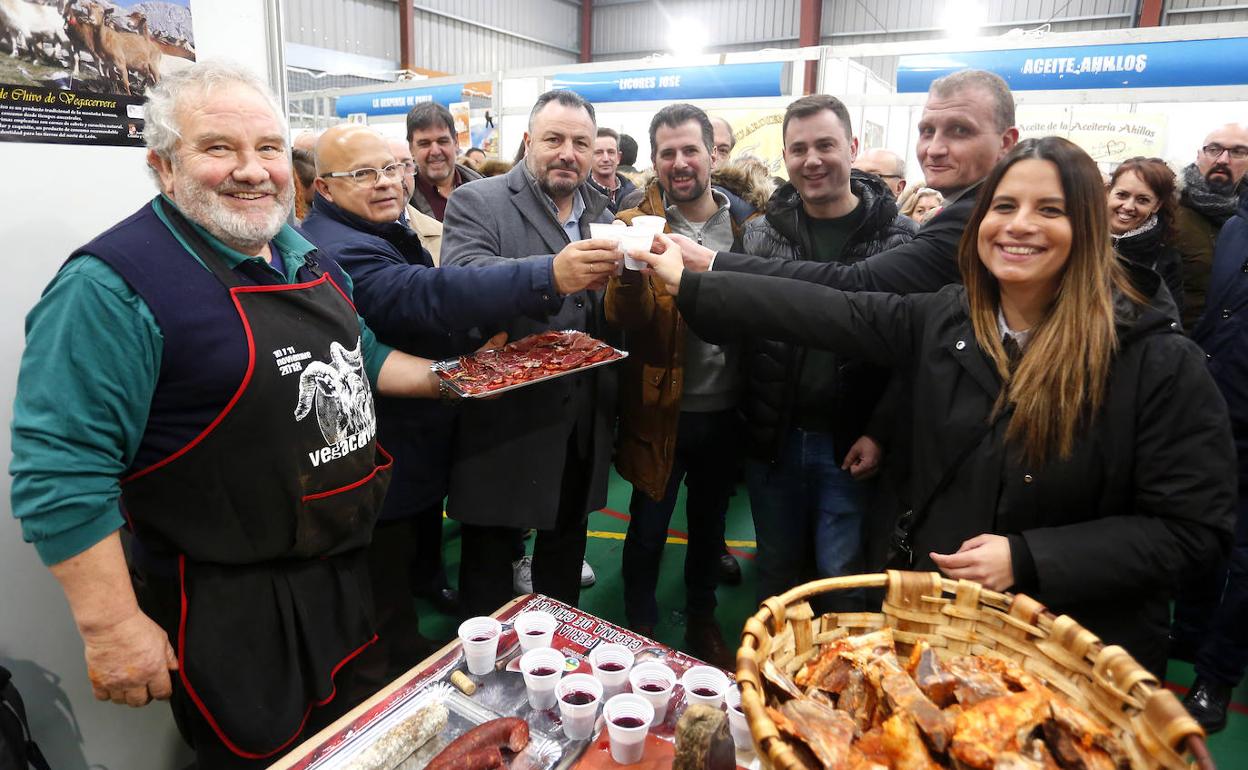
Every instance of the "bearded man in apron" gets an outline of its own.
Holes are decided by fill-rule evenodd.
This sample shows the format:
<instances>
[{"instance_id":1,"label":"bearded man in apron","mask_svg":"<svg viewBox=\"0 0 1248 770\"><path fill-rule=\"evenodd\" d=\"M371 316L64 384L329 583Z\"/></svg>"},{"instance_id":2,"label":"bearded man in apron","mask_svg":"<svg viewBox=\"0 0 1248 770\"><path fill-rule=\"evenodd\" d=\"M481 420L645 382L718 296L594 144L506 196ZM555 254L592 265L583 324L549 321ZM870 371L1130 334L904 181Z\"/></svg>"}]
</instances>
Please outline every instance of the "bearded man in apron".
<instances>
[{"instance_id":1,"label":"bearded man in apron","mask_svg":"<svg viewBox=\"0 0 1248 770\"><path fill-rule=\"evenodd\" d=\"M265 766L382 684L362 681L353 665L375 640L364 554L389 477L391 460L377 441L372 394L435 398L440 390L427 362L381 345L354 310L349 277L286 224L294 198L286 123L264 82L237 65L202 63L167 77L149 92L144 138L161 195L71 255L29 316L13 426L13 509L29 539L62 585L84 642L87 671L97 698L135 706L170 697L176 722L204 768ZM132 532L129 569L118 531Z\"/></svg>"}]
</instances>

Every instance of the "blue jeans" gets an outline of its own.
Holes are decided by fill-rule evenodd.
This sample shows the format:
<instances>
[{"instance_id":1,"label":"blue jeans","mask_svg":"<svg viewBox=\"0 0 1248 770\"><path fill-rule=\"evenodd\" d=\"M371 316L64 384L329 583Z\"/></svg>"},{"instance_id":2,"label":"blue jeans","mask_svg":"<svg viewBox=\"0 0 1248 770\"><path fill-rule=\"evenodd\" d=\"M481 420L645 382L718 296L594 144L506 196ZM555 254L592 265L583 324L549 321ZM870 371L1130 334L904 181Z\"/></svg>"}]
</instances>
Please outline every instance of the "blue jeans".
<instances>
[{"instance_id":1,"label":"blue jeans","mask_svg":"<svg viewBox=\"0 0 1248 770\"><path fill-rule=\"evenodd\" d=\"M631 516L624 545L622 569L627 619L630 626L655 626L660 618L655 594L661 559L682 478L687 488L686 513L689 531L685 562L686 610L690 616L703 617L712 615L716 606L717 564L724 547L725 515L734 486L738 457L737 449L740 424L732 410L706 413L681 412L679 422L672 470L663 499L657 502L635 488L628 508Z\"/></svg>"},{"instance_id":2,"label":"blue jeans","mask_svg":"<svg viewBox=\"0 0 1248 770\"><path fill-rule=\"evenodd\" d=\"M757 541L757 596L760 601L794 587L812 577L835 577L862 568L862 525L869 482L854 481L850 473L839 468L831 434L791 429L783 441L780 455L774 465L752 461L745 466ZM843 596L829 594L824 611L849 611L861 609L862 596L857 591Z\"/></svg>"}]
</instances>

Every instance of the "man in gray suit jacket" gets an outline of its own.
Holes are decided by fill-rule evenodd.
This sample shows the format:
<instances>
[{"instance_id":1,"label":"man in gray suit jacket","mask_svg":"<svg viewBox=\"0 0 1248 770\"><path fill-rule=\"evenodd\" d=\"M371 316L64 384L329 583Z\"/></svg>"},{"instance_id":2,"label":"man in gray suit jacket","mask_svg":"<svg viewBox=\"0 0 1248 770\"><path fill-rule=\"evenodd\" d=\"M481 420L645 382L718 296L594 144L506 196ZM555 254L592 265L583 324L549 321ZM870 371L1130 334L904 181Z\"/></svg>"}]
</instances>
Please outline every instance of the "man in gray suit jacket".
<instances>
[{"instance_id":1,"label":"man in gray suit jacket","mask_svg":"<svg viewBox=\"0 0 1248 770\"><path fill-rule=\"evenodd\" d=\"M610 366L521 389L496 400L464 402L455 445L447 514L462 523L461 600L469 614L488 614L512 597L511 565L516 528L537 528L532 565L533 589L573 605L578 601L588 513L605 505L616 395L615 373ZM549 259L550 254L577 252L576 262L602 276L589 289L565 296L559 311L543 322L520 316L502 327L512 340L545 330L580 330L602 339L606 333L601 290L623 255L609 242L588 240L590 222L612 222L605 198L587 186L596 132L594 107L572 91L556 90L540 96L530 116L525 159L506 175L477 180L457 188L448 203L444 220L443 265L483 265L507 259Z\"/></svg>"}]
</instances>

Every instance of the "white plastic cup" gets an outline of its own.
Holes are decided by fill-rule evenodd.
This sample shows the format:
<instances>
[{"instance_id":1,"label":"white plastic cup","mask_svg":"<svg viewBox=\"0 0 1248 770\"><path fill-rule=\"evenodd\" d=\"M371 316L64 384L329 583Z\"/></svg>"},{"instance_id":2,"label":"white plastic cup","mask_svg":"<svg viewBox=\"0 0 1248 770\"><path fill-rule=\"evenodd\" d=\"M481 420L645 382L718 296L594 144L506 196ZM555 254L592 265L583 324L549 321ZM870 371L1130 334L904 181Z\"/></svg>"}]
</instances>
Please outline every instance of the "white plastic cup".
<instances>
[{"instance_id":1,"label":"white plastic cup","mask_svg":"<svg viewBox=\"0 0 1248 770\"><path fill-rule=\"evenodd\" d=\"M565 661L563 653L550 647L545 647L525 652L520 659L520 667L525 681L528 700L534 710L549 710L556 706L556 688L565 670ZM546 668L550 673L533 673Z\"/></svg>"},{"instance_id":2,"label":"white plastic cup","mask_svg":"<svg viewBox=\"0 0 1248 770\"><path fill-rule=\"evenodd\" d=\"M574 740L586 740L592 736L603 695L603 684L592 675L579 673L568 675L559 680L555 690L565 737ZM586 695L591 699L585 703L570 703L565 698L577 699L578 694L582 700Z\"/></svg>"},{"instance_id":3,"label":"white plastic cup","mask_svg":"<svg viewBox=\"0 0 1248 770\"><path fill-rule=\"evenodd\" d=\"M645 267L645 263L630 256L632 253L639 252L649 253L651 248L654 237L653 233L643 229L631 227L623 231L620 241L620 246L624 253L624 267L630 270L639 271Z\"/></svg>"},{"instance_id":4,"label":"white plastic cup","mask_svg":"<svg viewBox=\"0 0 1248 770\"><path fill-rule=\"evenodd\" d=\"M662 233L666 225L666 221L665 217L646 215L634 217L631 221L631 227L645 230L653 234Z\"/></svg>"},{"instance_id":5,"label":"white plastic cup","mask_svg":"<svg viewBox=\"0 0 1248 770\"><path fill-rule=\"evenodd\" d=\"M653 709L652 724L658 724L665 719L668 706L677 677L670 667L656 661L646 661L633 666L629 674L629 680L632 692L648 701Z\"/></svg>"},{"instance_id":6,"label":"white plastic cup","mask_svg":"<svg viewBox=\"0 0 1248 770\"><path fill-rule=\"evenodd\" d=\"M495 664L499 639L501 635L501 623L496 619L485 615L468 619L459 626L458 633L469 673L480 676L493 672Z\"/></svg>"},{"instance_id":7,"label":"white plastic cup","mask_svg":"<svg viewBox=\"0 0 1248 770\"><path fill-rule=\"evenodd\" d=\"M599 223L590 223L590 229L591 239L600 240L611 240L618 246L621 236L627 229L626 225L611 223Z\"/></svg>"},{"instance_id":8,"label":"white plastic cup","mask_svg":"<svg viewBox=\"0 0 1248 770\"><path fill-rule=\"evenodd\" d=\"M596 646L590 653L589 660L593 674L603 685L605 697L610 697L623 691L634 663L634 655L628 648L618 644L609 643Z\"/></svg>"},{"instance_id":9,"label":"white plastic cup","mask_svg":"<svg viewBox=\"0 0 1248 770\"><path fill-rule=\"evenodd\" d=\"M730 686L725 695L725 700L727 707L727 714L730 730L736 749L744 751L753 751L753 744L750 729L741 706L741 694L738 686L734 684Z\"/></svg>"},{"instance_id":10,"label":"white plastic cup","mask_svg":"<svg viewBox=\"0 0 1248 770\"><path fill-rule=\"evenodd\" d=\"M616 695L609 699L604 707L604 717L608 731L611 757L617 764L632 764L640 761L644 753L646 736L653 721L654 708L648 700L635 694L625 693ZM635 723L633 724L617 724L617 720Z\"/></svg>"},{"instance_id":11,"label":"white plastic cup","mask_svg":"<svg viewBox=\"0 0 1248 770\"><path fill-rule=\"evenodd\" d=\"M690 704L706 705L718 709L722 707L730 683L726 675L720 669L709 666L694 666L687 670L681 678L681 684L685 692L686 701Z\"/></svg>"},{"instance_id":12,"label":"white plastic cup","mask_svg":"<svg viewBox=\"0 0 1248 770\"><path fill-rule=\"evenodd\" d=\"M513 623L522 651L526 652L545 647L552 647L554 634L559 625L559 621L549 612L541 611L528 611L518 614Z\"/></svg>"}]
</instances>

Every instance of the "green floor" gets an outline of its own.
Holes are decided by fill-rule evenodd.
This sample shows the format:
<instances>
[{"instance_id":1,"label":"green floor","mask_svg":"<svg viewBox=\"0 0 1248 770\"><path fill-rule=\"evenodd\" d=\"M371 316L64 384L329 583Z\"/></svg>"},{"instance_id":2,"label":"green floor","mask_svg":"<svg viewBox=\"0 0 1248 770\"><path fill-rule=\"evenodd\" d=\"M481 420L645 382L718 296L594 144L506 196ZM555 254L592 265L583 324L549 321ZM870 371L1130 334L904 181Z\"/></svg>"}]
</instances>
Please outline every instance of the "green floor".
<instances>
[{"instance_id":1,"label":"green floor","mask_svg":"<svg viewBox=\"0 0 1248 770\"><path fill-rule=\"evenodd\" d=\"M580 607L615 624L625 625L620 564L631 487L613 472L606 511L591 514L587 558L597 574L597 584L582 591ZM718 618L731 647L746 617L754 612L752 544L754 535L747 497L742 487L731 502L727 519L726 536L731 550L738 552L744 578L742 585L735 587L721 586L717 593L719 603ZM683 635L683 619L679 613L683 606L683 544L670 542L663 555L658 598L662 617L655 634L658 641L680 648ZM1248 770L1248 686L1242 686L1236 692L1228 729L1208 741L1219 770ZM419 602L424 634L443 641L455 635L458 620L438 614L427 604ZM457 573L460 555L457 525L449 521L445 524L447 569L453 580ZM1170 664L1169 679L1174 686L1184 688L1191 684L1193 673L1190 664L1174 661ZM687 531L684 518L683 490L669 529L682 533Z\"/></svg>"}]
</instances>

